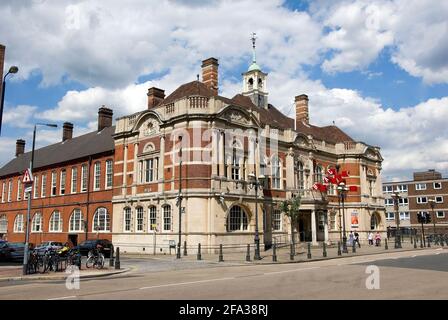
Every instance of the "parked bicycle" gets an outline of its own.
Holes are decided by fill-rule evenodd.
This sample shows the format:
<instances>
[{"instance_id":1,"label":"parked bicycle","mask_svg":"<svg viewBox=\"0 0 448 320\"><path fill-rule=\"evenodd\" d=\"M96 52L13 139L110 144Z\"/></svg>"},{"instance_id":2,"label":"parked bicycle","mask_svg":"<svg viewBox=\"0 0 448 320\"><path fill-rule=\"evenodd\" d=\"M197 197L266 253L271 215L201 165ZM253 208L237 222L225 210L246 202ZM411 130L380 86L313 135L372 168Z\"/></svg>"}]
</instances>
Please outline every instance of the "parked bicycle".
<instances>
[{"instance_id":1,"label":"parked bicycle","mask_svg":"<svg viewBox=\"0 0 448 320\"><path fill-rule=\"evenodd\" d=\"M102 251L102 246L98 244L96 248L89 251L87 260L86 265L87 268L90 268L94 267L98 269L102 269L104 266L105 259L104 254L100 251Z\"/></svg>"}]
</instances>

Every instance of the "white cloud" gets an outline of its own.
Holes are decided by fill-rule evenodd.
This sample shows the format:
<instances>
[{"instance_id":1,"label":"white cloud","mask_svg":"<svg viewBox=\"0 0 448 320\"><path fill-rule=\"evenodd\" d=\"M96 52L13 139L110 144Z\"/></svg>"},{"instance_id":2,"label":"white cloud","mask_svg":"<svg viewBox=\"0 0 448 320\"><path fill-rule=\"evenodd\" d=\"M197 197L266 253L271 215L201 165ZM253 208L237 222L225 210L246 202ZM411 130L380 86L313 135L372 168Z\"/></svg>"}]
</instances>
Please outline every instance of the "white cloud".
<instances>
[{"instance_id":1,"label":"white cloud","mask_svg":"<svg viewBox=\"0 0 448 320\"><path fill-rule=\"evenodd\" d=\"M19 105L12 108L8 108L3 115L3 122L2 120L3 125L7 125L11 127L18 128L31 128L34 126L29 122L37 108L36 106L23 105Z\"/></svg>"}]
</instances>

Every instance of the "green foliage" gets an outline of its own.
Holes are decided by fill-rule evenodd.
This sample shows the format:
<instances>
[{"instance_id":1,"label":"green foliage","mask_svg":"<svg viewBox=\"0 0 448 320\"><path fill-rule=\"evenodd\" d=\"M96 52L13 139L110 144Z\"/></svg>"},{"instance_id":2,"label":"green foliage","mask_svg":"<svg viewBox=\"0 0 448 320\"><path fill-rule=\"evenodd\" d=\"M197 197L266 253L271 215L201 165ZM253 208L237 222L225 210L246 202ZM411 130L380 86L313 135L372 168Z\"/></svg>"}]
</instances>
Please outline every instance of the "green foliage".
<instances>
[{"instance_id":1,"label":"green foliage","mask_svg":"<svg viewBox=\"0 0 448 320\"><path fill-rule=\"evenodd\" d=\"M297 217L299 216L301 201L301 196L296 196L288 200L281 202L280 206L280 210L285 213L288 217L290 217L291 221L296 221Z\"/></svg>"}]
</instances>

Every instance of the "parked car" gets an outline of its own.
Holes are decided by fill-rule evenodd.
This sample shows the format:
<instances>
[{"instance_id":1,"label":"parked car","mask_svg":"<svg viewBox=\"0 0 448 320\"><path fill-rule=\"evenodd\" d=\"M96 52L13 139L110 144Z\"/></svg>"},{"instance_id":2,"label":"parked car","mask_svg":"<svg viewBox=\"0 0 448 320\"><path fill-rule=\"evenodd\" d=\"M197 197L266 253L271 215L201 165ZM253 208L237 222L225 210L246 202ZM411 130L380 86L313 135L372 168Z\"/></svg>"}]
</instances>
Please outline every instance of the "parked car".
<instances>
[{"instance_id":1,"label":"parked car","mask_svg":"<svg viewBox=\"0 0 448 320\"><path fill-rule=\"evenodd\" d=\"M84 241L74 248L78 249L82 256L87 256L89 251L95 248L96 248L97 244L100 244L103 248L103 253L106 257L110 257L110 253L112 249L112 244L109 240L105 239L97 239L93 240L88 240Z\"/></svg>"},{"instance_id":2,"label":"parked car","mask_svg":"<svg viewBox=\"0 0 448 320\"><path fill-rule=\"evenodd\" d=\"M25 243L15 242L17 243L2 242L4 243L0 243L0 260L5 261L23 261L24 255ZM32 250L34 246L30 242L29 246L29 250Z\"/></svg>"},{"instance_id":3,"label":"parked car","mask_svg":"<svg viewBox=\"0 0 448 320\"><path fill-rule=\"evenodd\" d=\"M52 241L45 241L47 242L42 242L39 246L35 247L38 252L44 252L47 250L58 250L62 248L64 243Z\"/></svg>"}]
</instances>

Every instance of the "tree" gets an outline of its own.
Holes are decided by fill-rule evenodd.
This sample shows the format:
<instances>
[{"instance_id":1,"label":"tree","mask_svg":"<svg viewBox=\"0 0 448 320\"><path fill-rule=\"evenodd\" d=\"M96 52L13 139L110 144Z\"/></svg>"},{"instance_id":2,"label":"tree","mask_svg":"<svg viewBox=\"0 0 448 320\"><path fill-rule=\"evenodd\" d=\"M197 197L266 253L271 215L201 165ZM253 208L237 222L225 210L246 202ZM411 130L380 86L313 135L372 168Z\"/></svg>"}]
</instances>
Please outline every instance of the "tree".
<instances>
[{"instance_id":1,"label":"tree","mask_svg":"<svg viewBox=\"0 0 448 320\"><path fill-rule=\"evenodd\" d=\"M280 210L286 214L290 219L291 229L292 244L295 245L294 228L294 224L296 223L299 216L301 201L301 195L297 195L288 200L283 201L280 205Z\"/></svg>"}]
</instances>

